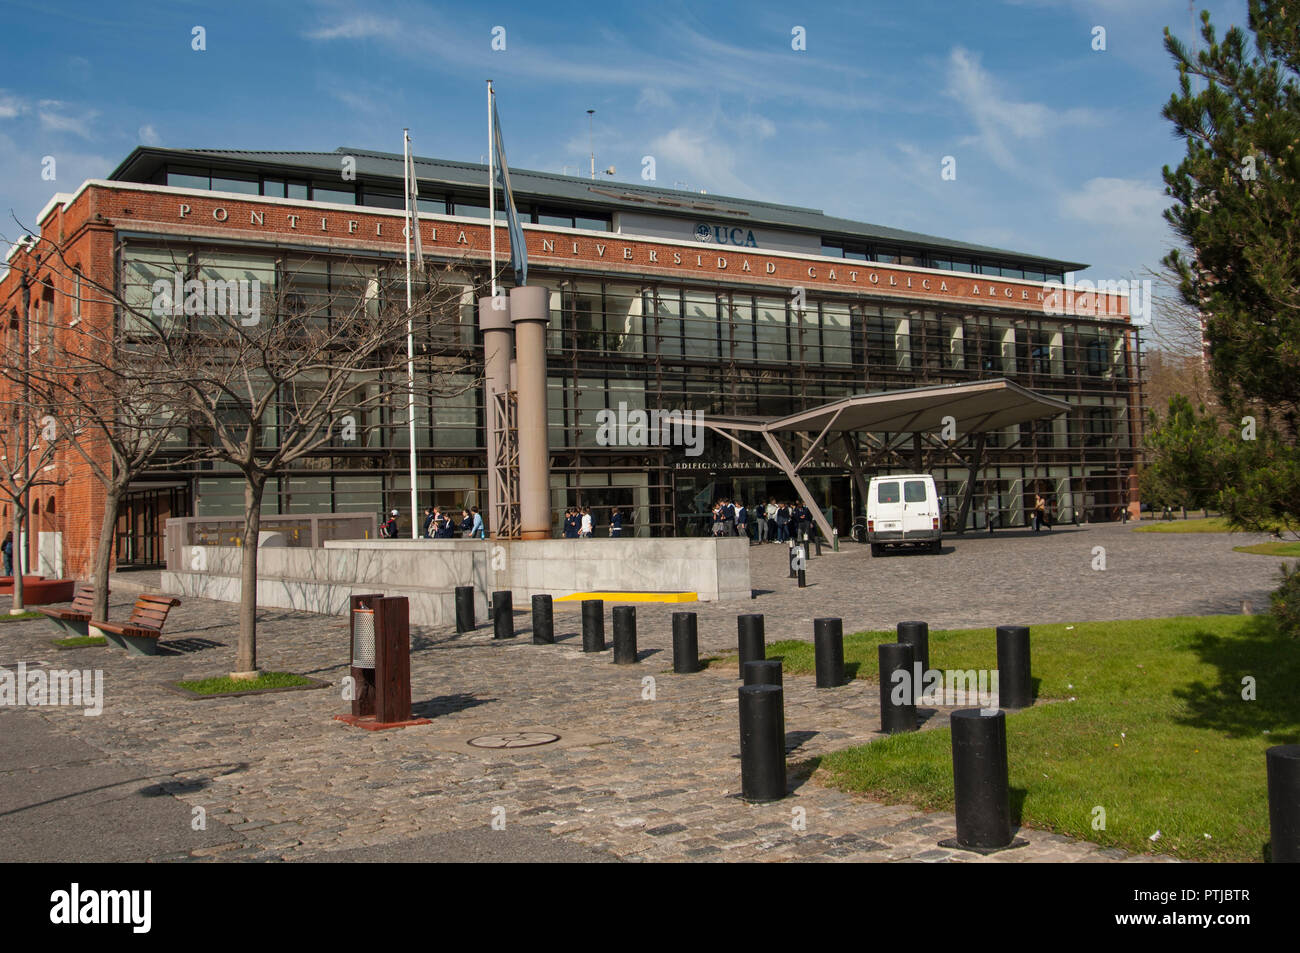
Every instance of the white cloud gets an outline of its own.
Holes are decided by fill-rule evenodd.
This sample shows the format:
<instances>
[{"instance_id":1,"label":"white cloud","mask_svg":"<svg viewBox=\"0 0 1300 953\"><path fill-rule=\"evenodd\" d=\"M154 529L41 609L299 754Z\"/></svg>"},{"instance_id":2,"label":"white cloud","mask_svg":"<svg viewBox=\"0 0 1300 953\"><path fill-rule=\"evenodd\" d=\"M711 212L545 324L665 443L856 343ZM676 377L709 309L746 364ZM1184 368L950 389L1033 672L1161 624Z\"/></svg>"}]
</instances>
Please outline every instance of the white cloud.
<instances>
[{"instance_id":1,"label":"white cloud","mask_svg":"<svg viewBox=\"0 0 1300 953\"><path fill-rule=\"evenodd\" d=\"M100 114L93 110L87 111L78 116L68 115L63 112L68 104L55 100L41 100L38 105L38 117L42 128L47 131L71 133L87 139L91 138L90 123Z\"/></svg>"},{"instance_id":2,"label":"white cloud","mask_svg":"<svg viewBox=\"0 0 1300 953\"><path fill-rule=\"evenodd\" d=\"M329 26L323 26L308 32L304 35L310 39L326 41L339 39L354 40L376 37L396 39L401 36L402 31L397 21L381 19L376 17L363 15L352 17Z\"/></svg>"},{"instance_id":3,"label":"white cloud","mask_svg":"<svg viewBox=\"0 0 1300 953\"><path fill-rule=\"evenodd\" d=\"M981 64L978 56L958 45L949 56L948 83L944 93L959 103L978 129L977 135L964 138L961 143L980 145L998 166L1006 170L1017 170L1021 164L1016 151L1020 144L1043 138L1056 131L1096 124L1100 118L1093 110L1083 109L1056 110L1042 103L1013 100L1003 95L995 78Z\"/></svg>"},{"instance_id":4,"label":"white cloud","mask_svg":"<svg viewBox=\"0 0 1300 953\"><path fill-rule=\"evenodd\" d=\"M145 145L154 146L158 145L162 142L160 137L152 125L148 124L140 127L138 131L138 137L140 142Z\"/></svg>"},{"instance_id":5,"label":"white cloud","mask_svg":"<svg viewBox=\"0 0 1300 953\"><path fill-rule=\"evenodd\" d=\"M652 141L649 153L655 156L659 178L688 182L692 190L706 189L710 192L734 195L753 194L753 189L736 173L737 153L730 145L724 144L709 130L675 127Z\"/></svg>"},{"instance_id":6,"label":"white cloud","mask_svg":"<svg viewBox=\"0 0 1300 953\"><path fill-rule=\"evenodd\" d=\"M0 119L12 119L27 111L27 105L24 101L17 97L4 91L0 91Z\"/></svg>"},{"instance_id":7,"label":"white cloud","mask_svg":"<svg viewBox=\"0 0 1300 953\"><path fill-rule=\"evenodd\" d=\"M663 89L656 87L647 87L642 89L636 106L637 110L650 109L672 109L675 104L671 96Z\"/></svg>"},{"instance_id":8,"label":"white cloud","mask_svg":"<svg viewBox=\"0 0 1300 953\"><path fill-rule=\"evenodd\" d=\"M1061 212L1067 218L1093 225L1108 225L1119 228L1148 227L1154 222L1163 223L1161 214L1171 203L1161 187L1150 182L1134 179L1099 177L1088 180L1079 190L1061 195Z\"/></svg>"}]
</instances>

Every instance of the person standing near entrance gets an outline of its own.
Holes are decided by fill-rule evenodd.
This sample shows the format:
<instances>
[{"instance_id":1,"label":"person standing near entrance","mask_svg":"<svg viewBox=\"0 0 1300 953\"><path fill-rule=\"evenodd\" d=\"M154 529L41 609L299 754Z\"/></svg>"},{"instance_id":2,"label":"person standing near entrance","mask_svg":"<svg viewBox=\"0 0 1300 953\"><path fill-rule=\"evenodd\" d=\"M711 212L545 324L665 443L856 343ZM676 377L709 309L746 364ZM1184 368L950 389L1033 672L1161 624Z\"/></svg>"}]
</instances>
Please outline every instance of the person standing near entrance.
<instances>
[{"instance_id":1,"label":"person standing near entrance","mask_svg":"<svg viewBox=\"0 0 1300 953\"><path fill-rule=\"evenodd\" d=\"M385 538L396 539L398 535L398 523L397 518L399 514L399 510L393 509L390 514L388 519L382 524L381 531L381 535Z\"/></svg>"},{"instance_id":2,"label":"person standing near entrance","mask_svg":"<svg viewBox=\"0 0 1300 953\"><path fill-rule=\"evenodd\" d=\"M777 542L789 542L789 529L790 515L788 506L783 502L776 510L775 518L777 529Z\"/></svg>"},{"instance_id":3,"label":"person standing near entrance","mask_svg":"<svg viewBox=\"0 0 1300 953\"><path fill-rule=\"evenodd\" d=\"M482 539L486 538L485 528L482 516L477 506L471 507L472 519L472 527L471 538Z\"/></svg>"},{"instance_id":4,"label":"person standing near entrance","mask_svg":"<svg viewBox=\"0 0 1300 953\"><path fill-rule=\"evenodd\" d=\"M768 531L767 533L769 541L775 542L777 534L777 526L776 522L777 508L774 498L770 498L763 512L763 515L768 525Z\"/></svg>"},{"instance_id":5,"label":"person standing near entrance","mask_svg":"<svg viewBox=\"0 0 1300 953\"><path fill-rule=\"evenodd\" d=\"M748 524L748 512L744 505L742 500L738 497L734 502L735 524L736 535L749 541Z\"/></svg>"},{"instance_id":6,"label":"person standing near entrance","mask_svg":"<svg viewBox=\"0 0 1300 953\"><path fill-rule=\"evenodd\" d=\"M610 522L610 538L620 538L622 534L623 516L620 508L614 508L611 513Z\"/></svg>"},{"instance_id":7,"label":"person standing near entrance","mask_svg":"<svg viewBox=\"0 0 1300 953\"><path fill-rule=\"evenodd\" d=\"M0 549L3 553L4 576L13 577L13 534L11 530L6 535L2 544L0 544Z\"/></svg>"},{"instance_id":8,"label":"person standing near entrance","mask_svg":"<svg viewBox=\"0 0 1300 953\"><path fill-rule=\"evenodd\" d=\"M756 541L759 545L768 541L768 522L764 505L760 502L753 508Z\"/></svg>"},{"instance_id":9,"label":"person standing near entrance","mask_svg":"<svg viewBox=\"0 0 1300 953\"><path fill-rule=\"evenodd\" d=\"M589 507L583 507L581 514L579 536L583 538L591 538L593 535L593 520Z\"/></svg>"},{"instance_id":10,"label":"person standing near entrance","mask_svg":"<svg viewBox=\"0 0 1300 953\"><path fill-rule=\"evenodd\" d=\"M1045 501L1041 494L1036 491L1034 500L1033 519L1033 528L1034 532L1039 532L1045 518L1045 512L1046 506Z\"/></svg>"}]
</instances>

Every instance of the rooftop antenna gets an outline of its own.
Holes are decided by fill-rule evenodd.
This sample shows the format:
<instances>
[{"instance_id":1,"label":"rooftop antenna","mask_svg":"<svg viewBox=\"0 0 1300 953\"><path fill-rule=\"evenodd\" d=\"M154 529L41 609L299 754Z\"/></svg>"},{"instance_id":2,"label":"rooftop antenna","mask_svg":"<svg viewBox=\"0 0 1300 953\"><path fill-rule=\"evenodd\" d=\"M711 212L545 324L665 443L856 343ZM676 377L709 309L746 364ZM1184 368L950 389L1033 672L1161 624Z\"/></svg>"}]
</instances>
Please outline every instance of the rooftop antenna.
<instances>
[{"instance_id":1,"label":"rooftop antenna","mask_svg":"<svg viewBox=\"0 0 1300 953\"><path fill-rule=\"evenodd\" d=\"M587 113L589 117L589 136L590 158L590 176L594 181L595 175L594 152L594 122L593 118L595 109L587 109Z\"/></svg>"}]
</instances>

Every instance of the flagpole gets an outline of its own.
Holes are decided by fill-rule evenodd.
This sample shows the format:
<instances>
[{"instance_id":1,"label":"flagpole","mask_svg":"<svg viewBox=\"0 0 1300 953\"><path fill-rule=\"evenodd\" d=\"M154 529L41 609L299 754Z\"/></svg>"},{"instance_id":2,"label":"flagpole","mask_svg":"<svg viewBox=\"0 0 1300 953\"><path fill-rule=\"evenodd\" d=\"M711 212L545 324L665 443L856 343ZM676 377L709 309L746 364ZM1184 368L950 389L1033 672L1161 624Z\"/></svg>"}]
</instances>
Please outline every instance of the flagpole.
<instances>
[{"instance_id":1,"label":"flagpole","mask_svg":"<svg viewBox=\"0 0 1300 953\"><path fill-rule=\"evenodd\" d=\"M412 230L418 227L418 210L412 209L412 190L410 180L414 173L410 157L409 127L404 132L404 170L405 198L407 213L405 251L406 273L407 345L408 422L409 434L409 469L411 504L411 529L412 539L418 539L418 504L414 372L414 350L412 310L413 306L411 276Z\"/></svg>"},{"instance_id":2,"label":"flagpole","mask_svg":"<svg viewBox=\"0 0 1300 953\"><path fill-rule=\"evenodd\" d=\"M495 144L493 114L493 81L489 79L487 83L488 90L489 168L489 217L491 294L494 299L498 292L496 280L495 257L496 242L495 217L495 185L494 156Z\"/></svg>"}]
</instances>

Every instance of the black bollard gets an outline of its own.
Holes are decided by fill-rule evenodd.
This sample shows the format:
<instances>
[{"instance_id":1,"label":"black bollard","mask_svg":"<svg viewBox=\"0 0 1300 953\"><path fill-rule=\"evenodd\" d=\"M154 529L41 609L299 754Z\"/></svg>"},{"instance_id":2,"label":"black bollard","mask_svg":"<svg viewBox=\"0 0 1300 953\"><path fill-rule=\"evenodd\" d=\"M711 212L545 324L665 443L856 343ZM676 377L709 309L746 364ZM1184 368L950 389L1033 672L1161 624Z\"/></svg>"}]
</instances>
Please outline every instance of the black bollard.
<instances>
[{"instance_id":1,"label":"black bollard","mask_svg":"<svg viewBox=\"0 0 1300 953\"><path fill-rule=\"evenodd\" d=\"M806 543L801 547L797 547L795 551L799 554L796 559L798 565L797 572L797 584L800 589L806 587L806 569L808 548Z\"/></svg>"},{"instance_id":2,"label":"black bollard","mask_svg":"<svg viewBox=\"0 0 1300 953\"><path fill-rule=\"evenodd\" d=\"M457 633L463 633L472 631L476 628L474 598L474 586L457 586L455 590L456 627Z\"/></svg>"},{"instance_id":3,"label":"black bollard","mask_svg":"<svg viewBox=\"0 0 1300 953\"><path fill-rule=\"evenodd\" d=\"M842 620L838 618L820 618L814 620L814 647L815 655L816 687L820 688L841 686L845 683L845 674L843 648Z\"/></svg>"},{"instance_id":4,"label":"black bollard","mask_svg":"<svg viewBox=\"0 0 1300 953\"><path fill-rule=\"evenodd\" d=\"M795 543L792 538L788 543L789 578L793 579L797 578L797 572L795 566Z\"/></svg>"},{"instance_id":5,"label":"black bollard","mask_svg":"<svg viewBox=\"0 0 1300 953\"><path fill-rule=\"evenodd\" d=\"M881 731L887 734L917 731L916 700L916 692L911 683L914 677L914 651L912 645L900 642L879 644L878 650L880 689Z\"/></svg>"},{"instance_id":6,"label":"black bollard","mask_svg":"<svg viewBox=\"0 0 1300 953\"><path fill-rule=\"evenodd\" d=\"M554 636L553 605L552 596L548 594L532 595L531 602L532 608L533 644L553 644L555 640Z\"/></svg>"},{"instance_id":7,"label":"black bollard","mask_svg":"<svg viewBox=\"0 0 1300 953\"><path fill-rule=\"evenodd\" d=\"M766 684L783 686L782 665L781 660L774 660L761 659L747 662L742 665L742 671L745 685L753 685Z\"/></svg>"},{"instance_id":8,"label":"black bollard","mask_svg":"<svg viewBox=\"0 0 1300 953\"><path fill-rule=\"evenodd\" d=\"M983 853L1024 845L1026 841L1012 838L1009 794L1005 712L998 710L985 714L979 709L964 709L953 712L951 718L955 806L957 838L941 842L941 846L961 848Z\"/></svg>"},{"instance_id":9,"label":"black bollard","mask_svg":"<svg viewBox=\"0 0 1300 953\"><path fill-rule=\"evenodd\" d=\"M1032 694L1029 628L1025 626L1005 625L996 628L999 707L1005 709L1019 709L1029 707L1033 704Z\"/></svg>"},{"instance_id":10,"label":"black bollard","mask_svg":"<svg viewBox=\"0 0 1300 953\"><path fill-rule=\"evenodd\" d=\"M1271 863L1300 863L1300 744L1273 746L1266 750L1267 785L1271 839Z\"/></svg>"},{"instance_id":11,"label":"black bollard","mask_svg":"<svg viewBox=\"0 0 1300 953\"><path fill-rule=\"evenodd\" d=\"M922 703L923 687L925 673L929 671L930 665L928 639L928 623L921 621L908 621L897 623L897 641L911 645L914 651L913 674L914 699L917 704Z\"/></svg>"},{"instance_id":12,"label":"black bollard","mask_svg":"<svg viewBox=\"0 0 1300 953\"><path fill-rule=\"evenodd\" d=\"M673 661L673 669L675 673L686 674L698 672L700 668L698 653L697 618L695 612L673 612L672 617Z\"/></svg>"},{"instance_id":13,"label":"black bollard","mask_svg":"<svg viewBox=\"0 0 1300 953\"><path fill-rule=\"evenodd\" d=\"M764 618L763 614L742 614L737 617L738 632L739 674L743 674L745 662L765 659L765 639Z\"/></svg>"},{"instance_id":14,"label":"black bollard","mask_svg":"<svg viewBox=\"0 0 1300 953\"><path fill-rule=\"evenodd\" d=\"M515 638L513 610L513 596L511 591L494 591L492 598L492 611L494 626L494 639L511 639Z\"/></svg>"},{"instance_id":15,"label":"black bollard","mask_svg":"<svg viewBox=\"0 0 1300 953\"><path fill-rule=\"evenodd\" d=\"M612 609L613 621L613 663L618 664L635 664L638 660L636 622L636 610L634 606L617 606Z\"/></svg>"},{"instance_id":16,"label":"black bollard","mask_svg":"<svg viewBox=\"0 0 1300 953\"><path fill-rule=\"evenodd\" d=\"M606 648L604 629L603 600L582 600L582 626L583 652L597 652L602 651Z\"/></svg>"},{"instance_id":17,"label":"black bollard","mask_svg":"<svg viewBox=\"0 0 1300 953\"><path fill-rule=\"evenodd\" d=\"M815 555L819 557L822 555L822 538L819 532L814 532L813 537L813 541L815 549Z\"/></svg>"},{"instance_id":18,"label":"black bollard","mask_svg":"<svg viewBox=\"0 0 1300 953\"><path fill-rule=\"evenodd\" d=\"M783 798L786 793L786 774L784 734L783 688L775 685L748 685L739 687L740 746L742 785L742 799L752 802L770 801Z\"/></svg>"}]
</instances>

